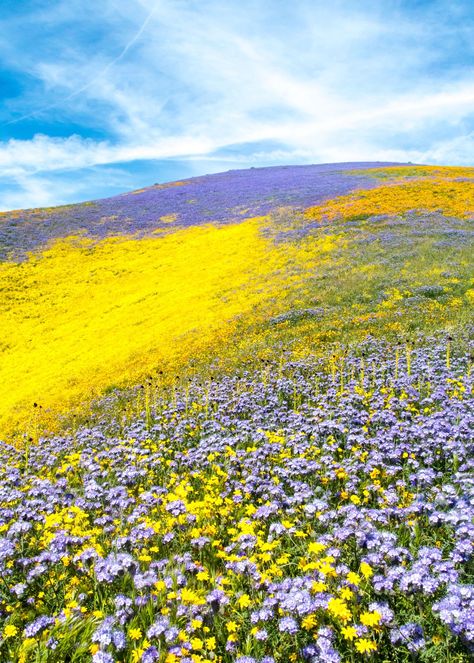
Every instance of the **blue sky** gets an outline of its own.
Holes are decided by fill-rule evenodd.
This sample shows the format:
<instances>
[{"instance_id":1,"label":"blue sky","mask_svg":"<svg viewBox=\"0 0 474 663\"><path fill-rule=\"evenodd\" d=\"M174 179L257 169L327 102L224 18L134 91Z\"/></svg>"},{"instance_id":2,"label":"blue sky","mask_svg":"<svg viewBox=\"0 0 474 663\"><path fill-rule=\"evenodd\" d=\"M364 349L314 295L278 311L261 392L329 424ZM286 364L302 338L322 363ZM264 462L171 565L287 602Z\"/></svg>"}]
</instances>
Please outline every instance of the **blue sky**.
<instances>
[{"instance_id":1,"label":"blue sky","mask_svg":"<svg viewBox=\"0 0 474 663\"><path fill-rule=\"evenodd\" d=\"M385 160L474 165L474 2L465 0L100 0L2 0L0 40L0 209L60 204L110 195L149 184L205 173L249 166L363 160Z\"/></svg>"}]
</instances>

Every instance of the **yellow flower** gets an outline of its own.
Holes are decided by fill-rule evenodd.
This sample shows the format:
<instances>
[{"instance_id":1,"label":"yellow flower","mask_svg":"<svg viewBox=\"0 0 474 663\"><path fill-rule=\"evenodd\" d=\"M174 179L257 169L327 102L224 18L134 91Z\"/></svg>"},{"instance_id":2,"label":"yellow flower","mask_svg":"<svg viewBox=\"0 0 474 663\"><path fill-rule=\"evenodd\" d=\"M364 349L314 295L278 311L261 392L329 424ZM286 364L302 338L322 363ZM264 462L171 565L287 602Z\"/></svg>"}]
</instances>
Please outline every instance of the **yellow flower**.
<instances>
[{"instance_id":1,"label":"yellow flower","mask_svg":"<svg viewBox=\"0 0 474 663\"><path fill-rule=\"evenodd\" d=\"M355 644L356 650L360 653L369 653L377 650L377 646L375 642L366 638L360 638Z\"/></svg>"},{"instance_id":2,"label":"yellow flower","mask_svg":"<svg viewBox=\"0 0 474 663\"><path fill-rule=\"evenodd\" d=\"M381 617L380 613L375 611L373 612L365 612L361 614L360 619L361 623L366 626L371 627L376 626L380 623Z\"/></svg>"},{"instance_id":3,"label":"yellow flower","mask_svg":"<svg viewBox=\"0 0 474 663\"><path fill-rule=\"evenodd\" d=\"M361 579L359 575L351 571L347 575L347 579L350 584L357 586L360 584Z\"/></svg>"},{"instance_id":4,"label":"yellow flower","mask_svg":"<svg viewBox=\"0 0 474 663\"><path fill-rule=\"evenodd\" d=\"M12 637L14 637L18 632L18 630L16 626L9 624L5 627L3 634L3 638L6 639Z\"/></svg>"},{"instance_id":5,"label":"yellow flower","mask_svg":"<svg viewBox=\"0 0 474 663\"><path fill-rule=\"evenodd\" d=\"M341 599L335 598L331 598L328 602L328 611L335 617L344 621L348 621L351 617L351 613L345 601Z\"/></svg>"},{"instance_id":6,"label":"yellow flower","mask_svg":"<svg viewBox=\"0 0 474 663\"><path fill-rule=\"evenodd\" d=\"M238 600L238 602L239 606L244 608L248 607L251 603L251 599L250 598L247 594L243 594Z\"/></svg>"},{"instance_id":7,"label":"yellow flower","mask_svg":"<svg viewBox=\"0 0 474 663\"><path fill-rule=\"evenodd\" d=\"M226 627L229 633L237 631L238 627L237 623L233 621L231 621L226 624Z\"/></svg>"},{"instance_id":8,"label":"yellow flower","mask_svg":"<svg viewBox=\"0 0 474 663\"><path fill-rule=\"evenodd\" d=\"M135 641L140 639L142 637L142 633L140 629L138 628L131 628L128 633L130 638Z\"/></svg>"},{"instance_id":9,"label":"yellow flower","mask_svg":"<svg viewBox=\"0 0 474 663\"><path fill-rule=\"evenodd\" d=\"M311 553L317 554L325 550L327 546L319 542L311 542L308 547L308 551Z\"/></svg>"},{"instance_id":10,"label":"yellow flower","mask_svg":"<svg viewBox=\"0 0 474 663\"><path fill-rule=\"evenodd\" d=\"M184 603L188 603L196 605L201 605L205 603L205 600L202 598L195 592L185 587L181 592L181 599ZM169 599L169 594L168 597Z\"/></svg>"},{"instance_id":11,"label":"yellow flower","mask_svg":"<svg viewBox=\"0 0 474 663\"><path fill-rule=\"evenodd\" d=\"M353 594L352 590L347 587L343 587L340 591L339 593L341 598L345 600L349 600L353 597L354 593Z\"/></svg>"},{"instance_id":12,"label":"yellow flower","mask_svg":"<svg viewBox=\"0 0 474 663\"><path fill-rule=\"evenodd\" d=\"M198 638L192 638L191 641L191 645L194 651L199 651L203 648L204 644L202 640Z\"/></svg>"},{"instance_id":13,"label":"yellow flower","mask_svg":"<svg viewBox=\"0 0 474 663\"><path fill-rule=\"evenodd\" d=\"M214 651L216 648L216 641L214 637L211 637L206 639L206 648L211 651Z\"/></svg>"},{"instance_id":14,"label":"yellow flower","mask_svg":"<svg viewBox=\"0 0 474 663\"><path fill-rule=\"evenodd\" d=\"M366 579L370 578L373 574L373 571L370 565L365 562L362 562L360 566L360 570L363 575Z\"/></svg>"},{"instance_id":15,"label":"yellow flower","mask_svg":"<svg viewBox=\"0 0 474 663\"><path fill-rule=\"evenodd\" d=\"M310 614L305 617L302 621L302 627L306 630L310 630L316 626L317 624L317 619L315 615L314 614Z\"/></svg>"},{"instance_id":16,"label":"yellow flower","mask_svg":"<svg viewBox=\"0 0 474 663\"><path fill-rule=\"evenodd\" d=\"M357 637L357 630L352 626L346 626L341 629L341 632L344 638L351 641Z\"/></svg>"}]
</instances>

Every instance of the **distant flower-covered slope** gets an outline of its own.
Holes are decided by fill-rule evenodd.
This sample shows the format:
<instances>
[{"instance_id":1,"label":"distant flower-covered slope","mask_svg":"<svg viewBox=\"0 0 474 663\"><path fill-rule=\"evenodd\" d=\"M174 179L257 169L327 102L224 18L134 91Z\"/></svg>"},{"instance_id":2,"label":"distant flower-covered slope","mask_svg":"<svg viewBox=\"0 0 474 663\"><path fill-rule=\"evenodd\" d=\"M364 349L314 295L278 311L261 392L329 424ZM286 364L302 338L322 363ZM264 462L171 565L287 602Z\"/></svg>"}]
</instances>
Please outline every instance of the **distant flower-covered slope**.
<instances>
[{"instance_id":1,"label":"distant flower-covered slope","mask_svg":"<svg viewBox=\"0 0 474 663\"><path fill-rule=\"evenodd\" d=\"M42 246L52 239L77 234L101 238L112 235L128 233L146 234L158 229L199 225L206 222L229 223L246 217L262 215L277 207L290 205L297 208L304 208L350 192L358 188L366 188L376 185L376 181L365 175L363 170L373 167L373 163L342 163L338 164L259 168L232 171L153 186L110 198L61 207L13 211L0 214L0 258L24 256L26 252ZM356 175L347 173L355 168L363 172Z\"/></svg>"},{"instance_id":2,"label":"distant flower-covered slope","mask_svg":"<svg viewBox=\"0 0 474 663\"><path fill-rule=\"evenodd\" d=\"M83 412L83 405L115 386L131 387L159 368L167 373L184 371L193 361L206 365L237 366L251 358L272 356L283 348L297 354L326 351L328 345L356 343L370 335L395 340L422 333L464 329L473 322L474 288L473 249L474 169L368 164L338 164L236 171L153 187L91 204L5 214L1 223L10 238L0 265L0 316L2 321L0 379L0 433L34 436L40 430L57 427L60 413Z\"/></svg>"}]
</instances>

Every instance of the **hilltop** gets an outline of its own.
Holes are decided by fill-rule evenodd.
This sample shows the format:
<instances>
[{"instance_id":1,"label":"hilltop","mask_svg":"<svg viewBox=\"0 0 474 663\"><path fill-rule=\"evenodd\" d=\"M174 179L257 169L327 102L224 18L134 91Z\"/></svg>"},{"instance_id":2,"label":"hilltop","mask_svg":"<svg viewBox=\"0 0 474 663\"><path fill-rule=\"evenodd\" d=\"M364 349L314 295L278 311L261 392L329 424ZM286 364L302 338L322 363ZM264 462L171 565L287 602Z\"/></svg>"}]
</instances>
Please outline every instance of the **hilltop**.
<instances>
[{"instance_id":1,"label":"hilltop","mask_svg":"<svg viewBox=\"0 0 474 663\"><path fill-rule=\"evenodd\" d=\"M340 163L318 165L273 167L236 170L155 185L109 198L56 207L13 211L0 213L0 255L2 259L24 257L27 252L45 246L49 241L71 235L99 238L121 234L144 235L171 228L175 229L211 223L234 223L247 217L263 215L281 206L289 206L299 209L357 189L376 185L369 175L351 173L356 168L360 170L392 165L388 163Z\"/></svg>"}]
</instances>

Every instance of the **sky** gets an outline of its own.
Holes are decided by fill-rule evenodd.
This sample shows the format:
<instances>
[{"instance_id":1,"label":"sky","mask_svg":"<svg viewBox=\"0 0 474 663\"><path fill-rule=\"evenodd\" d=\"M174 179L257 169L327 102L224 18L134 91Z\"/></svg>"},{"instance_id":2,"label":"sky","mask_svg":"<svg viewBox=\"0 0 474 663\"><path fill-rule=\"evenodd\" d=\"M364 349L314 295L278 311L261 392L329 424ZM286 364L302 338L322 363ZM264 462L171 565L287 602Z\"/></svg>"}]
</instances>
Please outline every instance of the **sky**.
<instances>
[{"instance_id":1,"label":"sky","mask_svg":"<svg viewBox=\"0 0 474 663\"><path fill-rule=\"evenodd\" d=\"M2 0L0 21L0 209L49 206L109 196L151 184L230 169L272 165L384 160L420 163L474 165L474 4L473 0L105 0Z\"/></svg>"}]
</instances>

